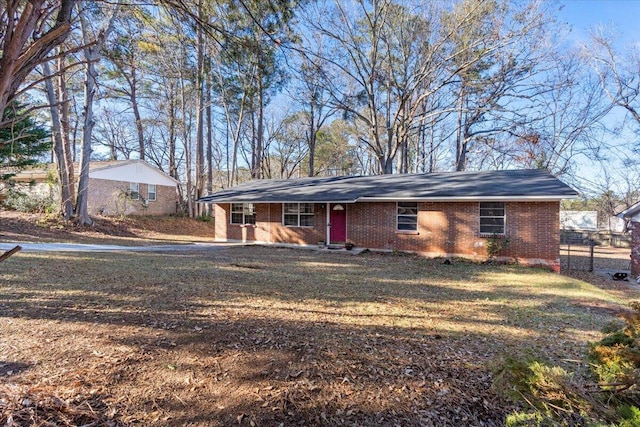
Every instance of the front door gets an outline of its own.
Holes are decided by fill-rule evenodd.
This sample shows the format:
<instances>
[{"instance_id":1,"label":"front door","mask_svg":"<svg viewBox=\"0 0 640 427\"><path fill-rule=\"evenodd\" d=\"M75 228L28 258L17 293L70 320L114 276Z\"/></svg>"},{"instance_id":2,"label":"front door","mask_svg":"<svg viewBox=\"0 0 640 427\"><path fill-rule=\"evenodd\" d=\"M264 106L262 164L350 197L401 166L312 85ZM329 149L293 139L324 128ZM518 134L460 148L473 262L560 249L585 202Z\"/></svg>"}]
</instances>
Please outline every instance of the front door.
<instances>
[{"instance_id":1,"label":"front door","mask_svg":"<svg viewBox=\"0 0 640 427\"><path fill-rule=\"evenodd\" d=\"M346 206L343 204L335 204L330 206L330 244L345 243L346 241Z\"/></svg>"}]
</instances>

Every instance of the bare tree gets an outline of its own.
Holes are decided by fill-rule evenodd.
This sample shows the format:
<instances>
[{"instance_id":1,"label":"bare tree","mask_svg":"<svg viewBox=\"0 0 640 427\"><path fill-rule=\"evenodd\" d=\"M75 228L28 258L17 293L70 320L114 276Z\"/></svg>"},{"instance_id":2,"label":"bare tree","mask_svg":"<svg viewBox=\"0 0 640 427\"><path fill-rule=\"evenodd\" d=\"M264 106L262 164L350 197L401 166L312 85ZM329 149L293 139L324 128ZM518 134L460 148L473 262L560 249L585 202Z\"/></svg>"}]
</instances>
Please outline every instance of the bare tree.
<instances>
[{"instance_id":1,"label":"bare tree","mask_svg":"<svg viewBox=\"0 0 640 427\"><path fill-rule=\"evenodd\" d=\"M600 79L602 86L609 97L615 105L624 109L635 122L637 127L640 127L640 75L638 71L640 67L640 48L635 45L626 52L618 52L614 47L613 36L601 28L592 34L591 38L592 42L589 49L585 49L585 53L591 60L594 68Z\"/></svg>"},{"instance_id":2,"label":"bare tree","mask_svg":"<svg viewBox=\"0 0 640 427\"><path fill-rule=\"evenodd\" d=\"M0 58L0 111L2 111L22 93L20 89L28 75L39 65L47 60L47 56L66 39L71 29L71 17L73 8L78 0L61 0L57 1L49 0L5 0L0 7L0 37L2 48L2 54ZM0 123L0 127L4 127L8 123Z\"/></svg>"},{"instance_id":3,"label":"bare tree","mask_svg":"<svg viewBox=\"0 0 640 427\"><path fill-rule=\"evenodd\" d=\"M107 37L113 28L114 19L122 1L117 1L108 12L104 26L98 30L97 34L92 38L91 30L85 9L79 7L79 14L84 45L83 49L86 62L86 70L84 86L84 111L83 115L84 121L82 139L82 151L76 208L77 221L81 225L92 225L93 221L88 213L88 203L89 171L92 149L92 134L95 123L93 109L98 75L95 64L100 60L102 50Z\"/></svg>"},{"instance_id":4,"label":"bare tree","mask_svg":"<svg viewBox=\"0 0 640 427\"><path fill-rule=\"evenodd\" d=\"M64 219L69 220L73 215L74 210L73 205L75 197L75 181L73 163L71 157L71 147L68 140L68 127L63 125L65 112L64 111L68 104L64 102L57 103L61 92L59 85L57 92L54 86L54 78L48 62L43 63L43 73L45 77L45 88L51 115L55 158L58 166L58 176L60 184L61 196L61 211ZM64 78L61 73L58 77L62 79Z\"/></svg>"}]
</instances>

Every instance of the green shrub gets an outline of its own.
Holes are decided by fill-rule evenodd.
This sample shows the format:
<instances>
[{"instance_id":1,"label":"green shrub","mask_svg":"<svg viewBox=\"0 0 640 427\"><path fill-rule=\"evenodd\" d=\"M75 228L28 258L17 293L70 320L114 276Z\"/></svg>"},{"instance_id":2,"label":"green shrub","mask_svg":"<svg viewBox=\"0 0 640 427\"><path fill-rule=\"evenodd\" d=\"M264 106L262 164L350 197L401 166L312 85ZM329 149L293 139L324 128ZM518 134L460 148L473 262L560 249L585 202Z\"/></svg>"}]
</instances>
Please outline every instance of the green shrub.
<instances>
[{"instance_id":1,"label":"green shrub","mask_svg":"<svg viewBox=\"0 0 640 427\"><path fill-rule=\"evenodd\" d=\"M609 401L640 406L640 392L638 385L640 378L640 305L635 302L630 304L633 310L624 315L625 324L622 328L611 332L600 341L592 346L589 354L592 370L603 391L610 393Z\"/></svg>"},{"instance_id":2,"label":"green shrub","mask_svg":"<svg viewBox=\"0 0 640 427\"><path fill-rule=\"evenodd\" d=\"M499 235L493 234L487 238L486 243L486 248L489 259L493 259L498 256L501 251L508 247L509 243L509 239L504 236Z\"/></svg>"},{"instance_id":3,"label":"green shrub","mask_svg":"<svg viewBox=\"0 0 640 427\"><path fill-rule=\"evenodd\" d=\"M39 213L50 214L55 212L58 208L57 203L49 196L28 195L15 191L9 191L6 199L4 200L3 205L6 209L30 213Z\"/></svg>"},{"instance_id":4,"label":"green shrub","mask_svg":"<svg viewBox=\"0 0 640 427\"><path fill-rule=\"evenodd\" d=\"M640 410L638 407L627 405L623 405L617 408L617 412L621 419L617 427L635 427L640 426Z\"/></svg>"},{"instance_id":5,"label":"green shrub","mask_svg":"<svg viewBox=\"0 0 640 427\"><path fill-rule=\"evenodd\" d=\"M212 216L208 214L205 214L195 217L196 221L207 222L211 222L212 220Z\"/></svg>"},{"instance_id":6,"label":"green shrub","mask_svg":"<svg viewBox=\"0 0 640 427\"><path fill-rule=\"evenodd\" d=\"M623 323L618 322L607 325L608 335L597 343L593 344L588 355L588 362L595 381L589 379L587 384L583 383L585 379L577 380L574 376L558 366L548 366L531 357L507 358L495 378L494 387L507 393L508 397L517 398L529 405L527 409L509 414L504 423L510 427L582 426L621 427L640 427L640 303L630 303L633 310L625 314Z\"/></svg>"}]
</instances>

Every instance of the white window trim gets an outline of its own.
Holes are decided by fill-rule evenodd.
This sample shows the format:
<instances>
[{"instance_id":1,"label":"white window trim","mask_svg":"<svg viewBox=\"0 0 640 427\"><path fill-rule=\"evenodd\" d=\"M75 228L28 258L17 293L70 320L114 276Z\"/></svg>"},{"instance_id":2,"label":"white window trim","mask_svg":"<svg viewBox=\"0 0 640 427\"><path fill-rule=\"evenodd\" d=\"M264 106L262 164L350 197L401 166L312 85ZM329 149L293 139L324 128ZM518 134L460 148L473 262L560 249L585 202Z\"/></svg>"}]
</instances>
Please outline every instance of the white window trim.
<instances>
[{"instance_id":1,"label":"white window trim","mask_svg":"<svg viewBox=\"0 0 640 427\"><path fill-rule=\"evenodd\" d=\"M396 232L403 233L416 233L418 230L418 222L419 206L418 202L396 202L396 210L395 214L396 222ZM416 212L415 216L416 220L416 228L413 230L403 230L399 229L399 222L398 220L400 215L398 211L399 209L399 204L401 203L415 203L416 207ZM413 216L415 215L410 215L404 214L401 216Z\"/></svg>"},{"instance_id":2,"label":"white window trim","mask_svg":"<svg viewBox=\"0 0 640 427\"><path fill-rule=\"evenodd\" d=\"M479 202L478 207L478 215L479 213L478 222L478 231L481 236L489 236L494 235L502 236L506 235L507 223L507 206L506 202L498 202L490 201L492 202L486 201L488 202ZM481 232L481 218L503 218L503 229L501 233L489 232ZM481 205L484 203L503 203L503 216L481 216Z\"/></svg>"},{"instance_id":3,"label":"white window trim","mask_svg":"<svg viewBox=\"0 0 640 427\"><path fill-rule=\"evenodd\" d=\"M153 184L148 184L147 191L147 196L148 194L147 201L156 201L157 199L157 185ZM150 190L151 186L153 186L154 190L152 193ZM153 194L153 198L152 199L151 194Z\"/></svg>"},{"instance_id":4,"label":"white window trim","mask_svg":"<svg viewBox=\"0 0 640 427\"><path fill-rule=\"evenodd\" d=\"M247 223L246 216L253 216L255 219L256 213L256 209L255 204L251 203L230 203L230 213L229 218L230 224L235 225L248 225L252 226L256 224L254 219L254 223ZM233 222L233 214L235 213L237 214L241 212L233 210L233 205L242 205L242 223ZM244 208L248 205L252 205L252 214L248 215L245 213L246 209Z\"/></svg>"},{"instance_id":5,"label":"white window trim","mask_svg":"<svg viewBox=\"0 0 640 427\"><path fill-rule=\"evenodd\" d=\"M282 203L282 225L288 228L315 228L315 203L301 203L291 202L289 203ZM310 226L304 226L300 225L301 221L301 216L309 217L309 216L314 218L314 225ZM296 225L285 225L285 215L292 215L290 216L296 215L297 217ZM297 213L285 213L285 206L288 204L297 204ZM300 204L307 204L311 205L312 213L300 213Z\"/></svg>"},{"instance_id":6,"label":"white window trim","mask_svg":"<svg viewBox=\"0 0 640 427\"><path fill-rule=\"evenodd\" d=\"M132 200L140 200L140 184L138 183L130 182L130 184L129 193Z\"/></svg>"}]
</instances>

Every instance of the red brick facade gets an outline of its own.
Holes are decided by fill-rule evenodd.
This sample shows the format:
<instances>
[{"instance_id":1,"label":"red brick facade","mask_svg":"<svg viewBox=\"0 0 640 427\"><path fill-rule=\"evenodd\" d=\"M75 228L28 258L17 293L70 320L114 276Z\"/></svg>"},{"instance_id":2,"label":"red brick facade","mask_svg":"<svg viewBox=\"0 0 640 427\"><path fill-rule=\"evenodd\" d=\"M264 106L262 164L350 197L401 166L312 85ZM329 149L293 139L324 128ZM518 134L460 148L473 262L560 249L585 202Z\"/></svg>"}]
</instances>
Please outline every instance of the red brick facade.
<instances>
[{"instance_id":1,"label":"red brick facade","mask_svg":"<svg viewBox=\"0 0 640 427\"><path fill-rule=\"evenodd\" d=\"M429 256L458 256L481 260L487 258L486 245L488 236L481 235L479 231L479 202L419 202L418 207L418 230L413 232L396 231L397 206L395 202L345 204L347 215L347 241L358 247L373 249L394 250L417 252ZM525 264L545 265L559 272L559 202L506 202L505 207L505 234L510 243L499 255ZM214 209L216 234L217 240L254 241L272 243L290 243L304 245L314 245L326 239L326 204L315 204L315 227L286 227L282 225L282 204L256 204L256 225L242 225L230 224L230 204L217 204Z\"/></svg>"},{"instance_id":2,"label":"red brick facade","mask_svg":"<svg viewBox=\"0 0 640 427\"><path fill-rule=\"evenodd\" d=\"M318 241L325 240L326 211L323 204L316 204L314 213L315 221L315 227L287 227L282 224L282 204L256 204L256 225L250 225L230 224L230 204L216 204L214 208L215 224L215 238L220 240L247 241L254 241L270 243L288 243L304 245L316 245Z\"/></svg>"},{"instance_id":3,"label":"red brick facade","mask_svg":"<svg viewBox=\"0 0 640 427\"><path fill-rule=\"evenodd\" d=\"M132 199L128 194L130 187L130 183L128 182L90 178L89 183L90 191L88 201L88 209L90 215L105 215L109 216L132 215L162 215L175 214L177 206L178 196L175 187L156 185L156 201L148 201L146 208L143 204L143 199L148 199L148 184L139 184L139 190L140 198L137 200Z\"/></svg>"},{"instance_id":4,"label":"red brick facade","mask_svg":"<svg viewBox=\"0 0 640 427\"><path fill-rule=\"evenodd\" d=\"M632 238L631 253L631 274L634 279L638 278L640 275L640 222L635 222L631 221L630 226L629 225Z\"/></svg>"}]
</instances>

